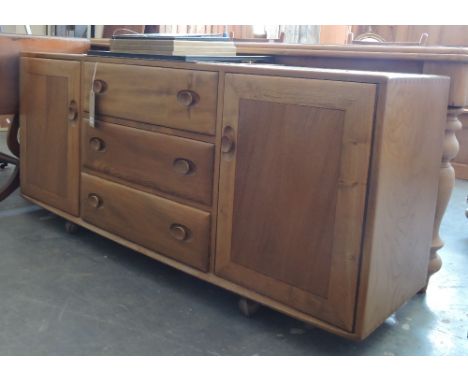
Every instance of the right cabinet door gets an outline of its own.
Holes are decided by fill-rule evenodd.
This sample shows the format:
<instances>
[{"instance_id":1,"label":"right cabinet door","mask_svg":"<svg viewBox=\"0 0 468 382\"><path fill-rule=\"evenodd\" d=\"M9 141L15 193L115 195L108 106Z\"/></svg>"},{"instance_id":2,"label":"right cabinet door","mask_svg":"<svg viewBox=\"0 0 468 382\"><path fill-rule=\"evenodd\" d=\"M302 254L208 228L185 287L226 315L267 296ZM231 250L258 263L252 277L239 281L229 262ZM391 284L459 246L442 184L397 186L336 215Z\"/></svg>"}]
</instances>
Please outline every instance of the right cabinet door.
<instances>
[{"instance_id":1,"label":"right cabinet door","mask_svg":"<svg viewBox=\"0 0 468 382\"><path fill-rule=\"evenodd\" d=\"M221 152L219 201L215 270L218 275L297 310L349 331L353 331L354 311L362 238L376 90L376 85L353 82L232 74L226 74L225 82Z\"/></svg>"}]
</instances>

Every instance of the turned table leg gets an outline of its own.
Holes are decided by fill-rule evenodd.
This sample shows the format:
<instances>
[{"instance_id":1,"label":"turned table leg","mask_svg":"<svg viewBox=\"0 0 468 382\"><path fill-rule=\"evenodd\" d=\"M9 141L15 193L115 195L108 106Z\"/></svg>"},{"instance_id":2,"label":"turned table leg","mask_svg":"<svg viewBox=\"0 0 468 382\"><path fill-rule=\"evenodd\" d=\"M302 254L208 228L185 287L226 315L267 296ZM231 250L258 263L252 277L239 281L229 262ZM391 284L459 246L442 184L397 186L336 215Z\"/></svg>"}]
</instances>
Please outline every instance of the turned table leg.
<instances>
[{"instance_id":1,"label":"turned table leg","mask_svg":"<svg viewBox=\"0 0 468 382\"><path fill-rule=\"evenodd\" d=\"M447 122L444 139L442 160L439 178L439 184L434 226L433 229L433 235L430 253L430 259L426 286L422 290L423 293L427 288L430 276L440 270L442 265L442 261L438 252L445 244L440 237L439 233L441 222L447 207L455 182L455 173L450 161L458 154L459 146L455 133L456 131L461 129L462 125L458 117L463 111L463 108L449 108L447 115Z\"/></svg>"}]
</instances>

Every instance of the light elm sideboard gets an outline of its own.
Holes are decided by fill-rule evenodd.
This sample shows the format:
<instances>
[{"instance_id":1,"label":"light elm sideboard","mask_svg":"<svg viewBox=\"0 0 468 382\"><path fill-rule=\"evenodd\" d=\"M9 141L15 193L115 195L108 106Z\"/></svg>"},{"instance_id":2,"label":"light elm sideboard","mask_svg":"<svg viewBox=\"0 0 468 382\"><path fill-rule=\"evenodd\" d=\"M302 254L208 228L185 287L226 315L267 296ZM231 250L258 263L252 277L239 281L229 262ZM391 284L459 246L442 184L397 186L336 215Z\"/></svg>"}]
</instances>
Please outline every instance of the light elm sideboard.
<instances>
[{"instance_id":1,"label":"light elm sideboard","mask_svg":"<svg viewBox=\"0 0 468 382\"><path fill-rule=\"evenodd\" d=\"M20 132L21 136L21 191L27 199L67 219L69 231L79 225L180 270L241 295L245 314L259 303L346 338L363 339L412 296L425 287L437 197L449 82L448 77L250 64L184 63L175 61L98 58L84 55L24 54L21 60Z\"/></svg>"}]
</instances>

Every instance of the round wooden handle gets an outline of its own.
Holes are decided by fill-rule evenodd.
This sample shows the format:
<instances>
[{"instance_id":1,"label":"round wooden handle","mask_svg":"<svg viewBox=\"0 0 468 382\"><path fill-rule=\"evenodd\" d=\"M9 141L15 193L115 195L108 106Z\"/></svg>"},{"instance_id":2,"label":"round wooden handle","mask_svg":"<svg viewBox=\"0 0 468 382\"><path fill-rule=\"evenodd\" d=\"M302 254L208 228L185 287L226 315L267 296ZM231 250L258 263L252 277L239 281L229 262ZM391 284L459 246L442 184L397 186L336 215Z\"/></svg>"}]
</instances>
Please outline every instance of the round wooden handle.
<instances>
[{"instance_id":1,"label":"round wooden handle","mask_svg":"<svg viewBox=\"0 0 468 382\"><path fill-rule=\"evenodd\" d=\"M77 119L78 115L78 107L76 101L72 100L69 105L68 112L68 120L70 121L74 121Z\"/></svg>"},{"instance_id":2,"label":"round wooden handle","mask_svg":"<svg viewBox=\"0 0 468 382\"><path fill-rule=\"evenodd\" d=\"M107 88L107 84L105 81L101 80L94 80L93 83L93 90L95 94L101 94L105 92Z\"/></svg>"},{"instance_id":3,"label":"round wooden handle","mask_svg":"<svg viewBox=\"0 0 468 382\"><path fill-rule=\"evenodd\" d=\"M193 105L197 102L199 98L198 94L192 91L188 90L182 90L178 92L177 97L177 101L181 104L186 107L189 107Z\"/></svg>"},{"instance_id":4,"label":"round wooden handle","mask_svg":"<svg viewBox=\"0 0 468 382\"><path fill-rule=\"evenodd\" d=\"M192 172L193 172L195 167L193 163L189 160L181 158L176 158L173 163L173 167L174 171L182 175L187 175Z\"/></svg>"},{"instance_id":5,"label":"round wooden handle","mask_svg":"<svg viewBox=\"0 0 468 382\"><path fill-rule=\"evenodd\" d=\"M99 152L99 151L103 151L105 148L105 143L102 139L95 137L94 137L90 139L89 143L92 149Z\"/></svg>"},{"instance_id":6,"label":"round wooden handle","mask_svg":"<svg viewBox=\"0 0 468 382\"><path fill-rule=\"evenodd\" d=\"M170 225L170 232L173 237L177 240L179 241L183 241L187 240L190 234L190 230L186 227L180 224L175 224Z\"/></svg>"},{"instance_id":7,"label":"round wooden handle","mask_svg":"<svg viewBox=\"0 0 468 382\"><path fill-rule=\"evenodd\" d=\"M221 137L221 152L224 153L229 153L233 151L235 146L235 141L234 143L233 139L226 135L225 135Z\"/></svg>"},{"instance_id":8,"label":"round wooden handle","mask_svg":"<svg viewBox=\"0 0 468 382\"><path fill-rule=\"evenodd\" d=\"M90 205L94 208L99 208L102 204L102 200L98 195L94 194L89 194L88 197L88 201Z\"/></svg>"}]
</instances>

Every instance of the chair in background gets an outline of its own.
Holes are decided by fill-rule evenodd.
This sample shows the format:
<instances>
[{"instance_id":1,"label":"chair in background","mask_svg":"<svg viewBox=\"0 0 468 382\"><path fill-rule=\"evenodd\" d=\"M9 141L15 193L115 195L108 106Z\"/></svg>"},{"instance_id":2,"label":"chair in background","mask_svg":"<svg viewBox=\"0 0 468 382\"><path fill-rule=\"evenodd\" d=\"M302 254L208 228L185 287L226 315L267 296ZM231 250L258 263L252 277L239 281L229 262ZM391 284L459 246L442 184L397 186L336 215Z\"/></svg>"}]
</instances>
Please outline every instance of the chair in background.
<instances>
[{"instance_id":1,"label":"chair in background","mask_svg":"<svg viewBox=\"0 0 468 382\"><path fill-rule=\"evenodd\" d=\"M356 36L355 37L353 32L348 32L347 43L350 44L360 44L367 45L365 44L373 45L371 44L380 45L400 45L419 46L423 46L427 45L429 34L423 32L418 42L388 42L380 35L372 31L372 27L368 25L368 30L365 32Z\"/></svg>"}]
</instances>

